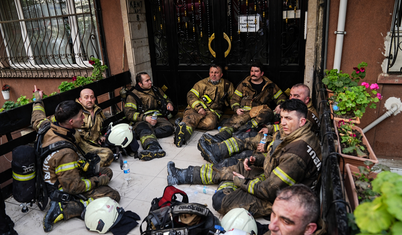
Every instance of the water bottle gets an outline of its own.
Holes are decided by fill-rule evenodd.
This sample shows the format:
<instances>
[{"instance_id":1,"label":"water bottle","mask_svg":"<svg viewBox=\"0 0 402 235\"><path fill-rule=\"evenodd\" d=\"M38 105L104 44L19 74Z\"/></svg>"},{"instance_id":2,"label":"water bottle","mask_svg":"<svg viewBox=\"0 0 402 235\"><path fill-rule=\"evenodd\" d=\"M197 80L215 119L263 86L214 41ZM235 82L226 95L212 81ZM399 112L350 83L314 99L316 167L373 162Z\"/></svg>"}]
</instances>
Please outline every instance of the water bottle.
<instances>
[{"instance_id":1,"label":"water bottle","mask_svg":"<svg viewBox=\"0 0 402 235\"><path fill-rule=\"evenodd\" d=\"M157 120L157 114L159 113L155 112L154 112L152 116L152 120Z\"/></svg>"},{"instance_id":2,"label":"water bottle","mask_svg":"<svg viewBox=\"0 0 402 235\"><path fill-rule=\"evenodd\" d=\"M215 194L215 193L217 190L207 186L203 185L194 185L191 187L195 187L196 191L196 192L200 192L204 194L208 194L212 195Z\"/></svg>"},{"instance_id":3,"label":"water bottle","mask_svg":"<svg viewBox=\"0 0 402 235\"><path fill-rule=\"evenodd\" d=\"M219 132L222 127L220 126L219 126L217 129L218 129Z\"/></svg>"},{"instance_id":4,"label":"water bottle","mask_svg":"<svg viewBox=\"0 0 402 235\"><path fill-rule=\"evenodd\" d=\"M129 165L126 160L125 160L123 164L123 169L122 167L124 174L124 179L127 181L131 180L130 174L130 170Z\"/></svg>"},{"instance_id":5,"label":"water bottle","mask_svg":"<svg viewBox=\"0 0 402 235\"><path fill-rule=\"evenodd\" d=\"M339 111L338 102L334 102L332 106L332 107L334 111L338 111L338 109Z\"/></svg>"},{"instance_id":6,"label":"water bottle","mask_svg":"<svg viewBox=\"0 0 402 235\"><path fill-rule=\"evenodd\" d=\"M265 145L267 141L267 134L264 134L263 138L261 139L260 144L261 144Z\"/></svg>"}]
</instances>

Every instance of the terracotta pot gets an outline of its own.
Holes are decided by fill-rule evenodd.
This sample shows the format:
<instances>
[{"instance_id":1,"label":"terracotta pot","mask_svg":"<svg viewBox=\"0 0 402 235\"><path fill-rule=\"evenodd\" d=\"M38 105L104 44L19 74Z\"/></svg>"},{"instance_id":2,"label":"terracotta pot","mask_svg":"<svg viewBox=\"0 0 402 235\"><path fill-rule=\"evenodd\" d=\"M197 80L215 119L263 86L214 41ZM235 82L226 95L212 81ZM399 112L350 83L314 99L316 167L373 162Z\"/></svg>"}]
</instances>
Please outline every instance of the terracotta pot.
<instances>
[{"instance_id":1,"label":"terracotta pot","mask_svg":"<svg viewBox=\"0 0 402 235\"><path fill-rule=\"evenodd\" d=\"M353 126L352 128L353 130L357 130L362 136L362 140L363 144L367 147L369 154L368 158L364 158L346 154L343 154L341 150L341 144L337 127L338 123L338 121L334 120L335 133L336 133L338 139L337 140L337 152L340 153L344 160L345 164L348 163L352 165L359 166L365 166L364 161L368 160L376 164L378 163L378 160L367 139L361 128L357 126ZM341 158L340 164L340 168L343 173L343 162ZM372 164L371 167L373 166Z\"/></svg>"},{"instance_id":2,"label":"terracotta pot","mask_svg":"<svg viewBox=\"0 0 402 235\"><path fill-rule=\"evenodd\" d=\"M351 122L357 125L360 124L360 118L358 117L354 117L350 119L344 118L336 117L333 110L332 104L330 105L331 111L333 114L333 119L337 121L337 122L342 120L346 122L350 122L348 121L351 120Z\"/></svg>"},{"instance_id":3,"label":"terracotta pot","mask_svg":"<svg viewBox=\"0 0 402 235\"><path fill-rule=\"evenodd\" d=\"M358 196L357 193L354 180L352 175L359 174L360 172L357 166L352 165L348 164L345 164L346 174L345 182L344 186L346 191L347 200L348 200L351 207L352 213L359 204ZM368 175L370 179L374 179L377 177L377 173L372 172Z\"/></svg>"},{"instance_id":4,"label":"terracotta pot","mask_svg":"<svg viewBox=\"0 0 402 235\"><path fill-rule=\"evenodd\" d=\"M328 94L328 99L335 95L335 94L331 89L330 91L327 87L326 90Z\"/></svg>"}]
</instances>

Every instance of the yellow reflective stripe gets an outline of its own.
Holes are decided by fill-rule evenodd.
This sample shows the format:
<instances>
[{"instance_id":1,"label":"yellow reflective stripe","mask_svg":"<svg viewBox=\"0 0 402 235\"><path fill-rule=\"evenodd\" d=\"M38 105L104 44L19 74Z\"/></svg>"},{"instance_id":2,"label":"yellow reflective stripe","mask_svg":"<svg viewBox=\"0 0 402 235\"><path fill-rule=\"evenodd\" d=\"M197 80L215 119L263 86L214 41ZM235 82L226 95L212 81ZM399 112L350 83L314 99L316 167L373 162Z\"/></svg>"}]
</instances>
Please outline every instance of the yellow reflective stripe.
<instances>
[{"instance_id":1,"label":"yellow reflective stripe","mask_svg":"<svg viewBox=\"0 0 402 235\"><path fill-rule=\"evenodd\" d=\"M282 90L280 90L274 95L274 99L276 99L283 93Z\"/></svg>"},{"instance_id":2,"label":"yellow reflective stripe","mask_svg":"<svg viewBox=\"0 0 402 235\"><path fill-rule=\"evenodd\" d=\"M85 187L85 192L89 191L90 189L91 191L91 181L88 179L81 179L85 184L86 189Z\"/></svg>"},{"instance_id":3,"label":"yellow reflective stripe","mask_svg":"<svg viewBox=\"0 0 402 235\"><path fill-rule=\"evenodd\" d=\"M186 125L186 128L187 130L190 134L191 136L193 132L193 128L189 126Z\"/></svg>"},{"instance_id":4,"label":"yellow reflective stripe","mask_svg":"<svg viewBox=\"0 0 402 235\"><path fill-rule=\"evenodd\" d=\"M194 109L196 105L201 104L205 110L206 108L207 110L207 106L202 102L198 100L196 101L190 106Z\"/></svg>"},{"instance_id":5,"label":"yellow reflective stripe","mask_svg":"<svg viewBox=\"0 0 402 235\"><path fill-rule=\"evenodd\" d=\"M235 91L234 93L240 97L243 97L242 93L240 91L236 90Z\"/></svg>"},{"instance_id":6,"label":"yellow reflective stripe","mask_svg":"<svg viewBox=\"0 0 402 235\"><path fill-rule=\"evenodd\" d=\"M95 200L92 198L90 198L86 201L85 201L81 199L79 201L85 206L83 207L87 207L89 204L90 203Z\"/></svg>"},{"instance_id":7,"label":"yellow reflective stripe","mask_svg":"<svg viewBox=\"0 0 402 235\"><path fill-rule=\"evenodd\" d=\"M280 128L279 124L275 124L273 125L274 129L274 132L277 132Z\"/></svg>"},{"instance_id":8,"label":"yellow reflective stripe","mask_svg":"<svg viewBox=\"0 0 402 235\"><path fill-rule=\"evenodd\" d=\"M219 132L225 131L229 133L231 136L233 132L234 131L232 127L222 127Z\"/></svg>"},{"instance_id":9,"label":"yellow reflective stripe","mask_svg":"<svg viewBox=\"0 0 402 235\"><path fill-rule=\"evenodd\" d=\"M153 115L156 111L157 115L157 116L161 116L162 114L158 111L160 110L149 110L145 112L144 115Z\"/></svg>"},{"instance_id":10,"label":"yellow reflective stripe","mask_svg":"<svg viewBox=\"0 0 402 235\"><path fill-rule=\"evenodd\" d=\"M212 109L210 109L210 111L216 114L219 120L221 117L221 115L219 113Z\"/></svg>"},{"instance_id":11,"label":"yellow reflective stripe","mask_svg":"<svg viewBox=\"0 0 402 235\"><path fill-rule=\"evenodd\" d=\"M282 102L285 102L285 100L283 99L279 100L278 99L276 103L278 104Z\"/></svg>"},{"instance_id":12,"label":"yellow reflective stripe","mask_svg":"<svg viewBox=\"0 0 402 235\"><path fill-rule=\"evenodd\" d=\"M44 121L49 119L46 118L42 120L38 123L37 128L38 129L39 129L41 124L42 124L43 120Z\"/></svg>"},{"instance_id":13,"label":"yellow reflective stripe","mask_svg":"<svg viewBox=\"0 0 402 235\"><path fill-rule=\"evenodd\" d=\"M133 103L127 103L126 102L125 107L129 107L133 108L137 110L137 105Z\"/></svg>"},{"instance_id":14,"label":"yellow reflective stripe","mask_svg":"<svg viewBox=\"0 0 402 235\"><path fill-rule=\"evenodd\" d=\"M167 99L167 95L165 93L163 96L164 99Z\"/></svg>"},{"instance_id":15,"label":"yellow reflective stripe","mask_svg":"<svg viewBox=\"0 0 402 235\"><path fill-rule=\"evenodd\" d=\"M251 119L252 127L254 127L254 128L258 126L258 122L254 119Z\"/></svg>"},{"instance_id":16,"label":"yellow reflective stripe","mask_svg":"<svg viewBox=\"0 0 402 235\"><path fill-rule=\"evenodd\" d=\"M277 175L282 181L291 186L294 184L295 184L296 181L289 176L283 171L278 167L276 167L273 171L275 175Z\"/></svg>"},{"instance_id":17,"label":"yellow reflective stripe","mask_svg":"<svg viewBox=\"0 0 402 235\"><path fill-rule=\"evenodd\" d=\"M253 180L249 182L248 189L247 191L251 194L254 194L255 192L254 188L257 183L265 180L265 175L263 174L261 174L258 178L254 179Z\"/></svg>"},{"instance_id":18,"label":"yellow reflective stripe","mask_svg":"<svg viewBox=\"0 0 402 235\"><path fill-rule=\"evenodd\" d=\"M225 145L226 144L229 154L229 156L232 156L234 152L235 153L239 152L239 147L236 141L233 137L230 138L224 141Z\"/></svg>"},{"instance_id":19,"label":"yellow reflective stripe","mask_svg":"<svg viewBox=\"0 0 402 235\"><path fill-rule=\"evenodd\" d=\"M64 164L59 165L55 170L55 172L56 174L66 171L74 169L79 167L76 161L75 161L73 162L72 162Z\"/></svg>"},{"instance_id":20,"label":"yellow reflective stripe","mask_svg":"<svg viewBox=\"0 0 402 235\"><path fill-rule=\"evenodd\" d=\"M50 121L53 122L57 122L56 118L54 117L56 116L52 116Z\"/></svg>"},{"instance_id":21,"label":"yellow reflective stripe","mask_svg":"<svg viewBox=\"0 0 402 235\"><path fill-rule=\"evenodd\" d=\"M239 103L236 103L232 104L231 108L233 109L234 106L240 106L240 104Z\"/></svg>"},{"instance_id":22,"label":"yellow reflective stripe","mask_svg":"<svg viewBox=\"0 0 402 235\"><path fill-rule=\"evenodd\" d=\"M35 178L36 174L36 171L30 174L24 175L18 174L13 171L12 174L13 179L20 181L28 181Z\"/></svg>"},{"instance_id":23,"label":"yellow reflective stripe","mask_svg":"<svg viewBox=\"0 0 402 235\"><path fill-rule=\"evenodd\" d=\"M189 91L193 92L199 99L199 92L193 88Z\"/></svg>"},{"instance_id":24,"label":"yellow reflective stripe","mask_svg":"<svg viewBox=\"0 0 402 235\"><path fill-rule=\"evenodd\" d=\"M202 184L213 184L212 179L212 174L213 168L212 170L213 164L204 164L201 168L200 172L200 176L201 178Z\"/></svg>"},{"instance_id":25,"label":"yellow reflective stripe","mask_svg":"<svg viewBox=\"0 0 402 235\"><path fill-rule=\"evenodd\" d=\"M251 107L249 106L243 106L242 108L243 110L250 111L251 109Z\"/></svg>"},{"instance_id":26,"label":"yellow reflective stripe","mask_svg":"<svg viewBox=\"0 0 402 235\"><path fill-rule=\"evenodd\" d=\"M135 112L133 116L133 121L137 121L140 114L139 112Z\"/></svg>"},{"instance_id":27,"label":"yellow reflective stripe","mask_svg":"<svg viewBox=\"0 0 402 235\"><path fill-rule=\"evenodd\" d=\"M45 113L45 109L41 106L34 106L33 109L33 111L41 111Z\"/></svg>"},{"instance_id":28,"label":"yellow reflective stripe","mask_svg":"<svg viewBox=\"0 0 402 235\"><path fill-rule=\"evenodd\" d=\"M143 144L146 139L151 138L156 139L156 136L153 134L149 135L142 136L140 139L140 142Z\"/></svg>"},{"instance_id":29,"label":"yellow reflective stripe","mask_svg":"<svg viewBox=\"0 0 402 235\"><path fill-rule=\"evenodd\" d=\"M238 188L233 182L226 182L222 184L218 187L217 191L218 191L222 189L229 188L235 190Z\"/></svg>"}]
</instances>

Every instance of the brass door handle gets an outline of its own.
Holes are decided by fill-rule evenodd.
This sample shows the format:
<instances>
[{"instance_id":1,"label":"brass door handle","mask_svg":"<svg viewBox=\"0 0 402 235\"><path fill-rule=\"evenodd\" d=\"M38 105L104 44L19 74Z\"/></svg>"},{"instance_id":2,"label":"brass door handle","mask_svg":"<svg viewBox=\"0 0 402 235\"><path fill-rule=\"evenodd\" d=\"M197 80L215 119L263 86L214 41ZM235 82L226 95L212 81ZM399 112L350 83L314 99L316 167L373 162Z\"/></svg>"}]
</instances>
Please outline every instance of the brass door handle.
<instances>
[{"instance_id":1,"label":"brass door handle","mask_svg":"<svg viewBox=\"0 0 402 235\"><path fill-rule=\"evenodd\" d=\"M216 52L212 49L211 44L212 42L215 38L215 33L213 33L210 37L208 43L208 47L210 52L213 56L214 57L216 58ZM227 50L225 51L224 55L225 59L230 52L231 50L231 41L227 34L225 33L223 33L224 37L224 39L228 42L228 46L229 45Z\"/></svg>"}]
</instances>

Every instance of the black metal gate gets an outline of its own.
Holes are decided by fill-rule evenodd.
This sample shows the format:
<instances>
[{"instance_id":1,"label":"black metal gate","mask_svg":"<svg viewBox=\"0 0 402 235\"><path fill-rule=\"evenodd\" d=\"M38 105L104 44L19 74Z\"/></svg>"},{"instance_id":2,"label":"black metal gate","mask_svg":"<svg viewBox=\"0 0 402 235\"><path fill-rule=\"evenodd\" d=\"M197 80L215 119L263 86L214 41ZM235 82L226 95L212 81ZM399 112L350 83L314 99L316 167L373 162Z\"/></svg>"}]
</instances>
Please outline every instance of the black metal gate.
<instances>
[{"instance_id":1,"label":"black metal gate","mask_svg":"<svg viewBox=\"0 0 402 235\"><path fill-rule=\"evenodd\" d=\"M186 104L186 94L197 81L208 76L208 70L210 63L218 64L224 66L224 77L233 82L235 86L249 74L249 65L254 61L258 60L265 65L265 75L273 81L284 90L299 82L303 82L305 46L305 16L307 0L285 0L281 1L255 0L151 0L146 2L148 28L154 83L159 86L166 85L170 88L167 92L174 101L181 105Z\"/></svg>"}]
</instances>

